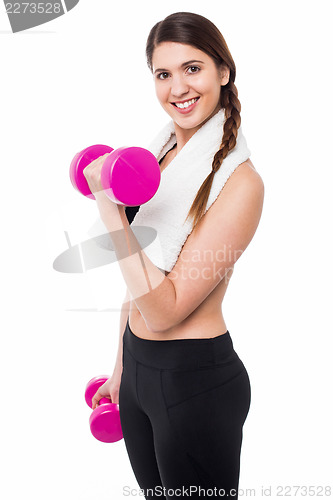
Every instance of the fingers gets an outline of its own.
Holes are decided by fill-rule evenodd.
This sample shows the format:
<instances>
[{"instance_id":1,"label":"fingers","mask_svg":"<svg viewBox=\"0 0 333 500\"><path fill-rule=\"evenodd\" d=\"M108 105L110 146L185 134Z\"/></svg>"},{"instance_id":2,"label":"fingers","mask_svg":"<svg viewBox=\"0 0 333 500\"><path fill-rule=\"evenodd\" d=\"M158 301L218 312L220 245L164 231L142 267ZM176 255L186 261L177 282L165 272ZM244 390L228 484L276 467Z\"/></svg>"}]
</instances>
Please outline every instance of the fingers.
<instances>
[{"instance_id":1,"label":"fingers","mask_svg":"<svg viewBox=\"0 0 333 500\"><path fill-rule=\"evenodd\" d=\"M93 397L92 400L92 408L93 410L97 407L100 400L101 399L105 397L109 398L111 403L112 401L113 403L111 396L109 395L105 396L100 393L99 391L99 389Z\"/></svg>"},{"instance_id":2,"label":"fingers","mask_svg":"<svg viewBox=\"0 0 333 500\"><path fill-rule=\"evenodd\" d=\"M100 164L102 162L100 161L104 159L112 153L107 153L97 158L87 165L83 170L83 172L88 169L92 169L91 168L96 166Z\"/></svg>"},{"instance_id":3,"label":"fingers","mask_svg":"<svg viewBox=\"0 0 333 500\"><path fill-rule=\"evenodd\" d=\"M101 184L101 170L106 158L110 153L106 153L106 154L101 156L94 160L88 165L84 168L82 172L88 184L90 190L92 194L98 193L104 190Z\"/></svg>"},{"instance_id":4,"label":"fingers","mask_svg":"<svg viewBox=\"0 0 333 500\"><path fill-rule=\"evenodd\" d=\"M98 405L99 401L102 397L102 396L99 392L98 390L94 396L93 395L92 402L92 409L94 410Z\"/></svg>"}]
</instances>

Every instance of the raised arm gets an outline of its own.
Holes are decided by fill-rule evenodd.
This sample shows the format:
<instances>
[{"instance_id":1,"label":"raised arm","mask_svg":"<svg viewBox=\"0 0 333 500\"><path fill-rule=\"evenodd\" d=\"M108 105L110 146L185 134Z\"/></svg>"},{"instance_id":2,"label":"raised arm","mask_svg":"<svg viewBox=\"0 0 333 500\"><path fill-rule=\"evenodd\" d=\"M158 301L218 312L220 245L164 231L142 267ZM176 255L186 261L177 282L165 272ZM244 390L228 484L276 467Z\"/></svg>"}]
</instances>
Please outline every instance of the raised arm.
<instances>
[{"instance_id":1,"label":"raised arm","mask_svg":"<svg viewBox=\"0 0 333 500\"><path fill-rule=\"evenodd\" d=\"M90 189L95 195L102 220L110 233L120 268L129 291L149 330L156 333L165 331L177 325L193 312L225 276L247 247L254 235L260 220L264 196L264 186L260 175L246 163L238 167L228 180L217 198L198 224L197 230L191 233L185 243L174 267L168 276L152 263L139 244L128 222L123 206L117 205L110 201L100 187L100 169L95 167L87 177L91 181Z\"/></svg>"}]
</instances>

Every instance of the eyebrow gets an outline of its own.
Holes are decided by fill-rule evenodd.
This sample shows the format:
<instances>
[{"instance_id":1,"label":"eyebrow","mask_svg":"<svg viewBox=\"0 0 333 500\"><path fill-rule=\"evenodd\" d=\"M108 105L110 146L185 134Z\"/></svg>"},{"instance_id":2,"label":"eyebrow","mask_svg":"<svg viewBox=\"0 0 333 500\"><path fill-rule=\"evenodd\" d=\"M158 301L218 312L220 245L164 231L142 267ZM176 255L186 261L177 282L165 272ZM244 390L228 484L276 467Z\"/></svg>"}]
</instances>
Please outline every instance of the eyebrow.
<instances>
[{"instance_id":1,"label":"eyebrow","mask_svg":"<svg viewBox=\"0 0 333 500\"><path fill-rule=\"evenodd\" d=\"M192 60L182 63L180 67L184 67L190 64L197 62L204 64L204 62L199 60ZM168 70L164 68L159 68L154 71L154 74L159 71L165 71L167 72Z\"/></svg>"}]
</instances>

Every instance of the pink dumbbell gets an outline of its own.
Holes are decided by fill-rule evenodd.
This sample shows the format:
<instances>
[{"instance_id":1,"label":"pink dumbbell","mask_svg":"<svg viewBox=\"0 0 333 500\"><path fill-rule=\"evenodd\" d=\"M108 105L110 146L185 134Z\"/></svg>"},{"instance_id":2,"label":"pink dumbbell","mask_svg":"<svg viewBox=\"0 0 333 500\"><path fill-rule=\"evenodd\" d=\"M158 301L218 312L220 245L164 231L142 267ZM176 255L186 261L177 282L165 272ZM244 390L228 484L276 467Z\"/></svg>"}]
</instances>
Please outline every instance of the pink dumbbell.
<instances>
[{"instance_id":1,"label":"pink dumbbell","mask_svg":"<svg viewBox=\"0 0 333 500\"><path fill-rule=\"evenodd\" d=\"M111 402L110 398L101 398L98 405L93 411L90 417L89 421L91 432L97 440L107 443L112 443L121 440L123 437L121 426L119 411L119 405ZM99 388L102 385L110 378L106 374L92 378L87 384L85 392L85 400L89 407L92 408L92 399Z\"/></svg>"},{"instance_id":2,"label":"pink dumbbell","mask_svg":"<svg viewBox=\"0 0 333 500\"><path fill-rule=\"evenodd\" d=\"M121 147L115 150L109 146L103 145L93 145L81 151L74 156L70 166L70 178L73 185L78 191L89 198L96 199L91 192L89 186L83 173L84 168L97 158L110 152L103 164L101 172L101 182L103 189L107 195L114 203L126 206L138 206L147 202L153 197L159 187L161 175L159 164L155 156L149 151L143 148L137 147Z\"/></svg>"}]
</instances>

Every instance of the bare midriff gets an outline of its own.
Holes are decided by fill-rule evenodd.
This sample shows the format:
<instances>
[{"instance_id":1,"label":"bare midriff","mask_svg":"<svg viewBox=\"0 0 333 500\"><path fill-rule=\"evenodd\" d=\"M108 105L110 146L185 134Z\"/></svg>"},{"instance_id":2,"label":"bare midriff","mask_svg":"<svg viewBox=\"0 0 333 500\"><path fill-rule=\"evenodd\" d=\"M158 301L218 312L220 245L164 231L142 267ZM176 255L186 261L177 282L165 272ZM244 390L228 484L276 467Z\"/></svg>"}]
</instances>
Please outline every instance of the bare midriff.
<instances>
[{"instance_id":1,"label":"bare midriff","mask_svg":"<svg viewBox=\"0 0 333 500\"><path fill-rule=\"evenodd\" d=\"M227 274L199 306L187 317L182 322L171 328L162 332L153 332L148 329L144 320L133 299L130 304L129 321L129 325L134 334L141 338L151 340L167 340L197 338L212 338L226 333L227 327L222 314L222 302L226 292L232 273L233 272L229 269ZM165 273L166 277L170 273Z\"/></svg>"},{"instance_id":2,"label":"bare midriff","mask_svg":"<svg viewBox=\"0 0 333 500\"><path fill-rule=\"evenodd\" d=\"M149 340L172 340L179 339L212 338L227 333L227 327L222 312L222 303L232 275L234 270L229 268L227 274L199 306L188 316L181 322L169 329L158 332L154 332L148 329L141 313L136 306L134 300L130 301L129 321L129 325L134 334L138 337ZM171 150L164 158L160 164L162 172L176 155L175 150ZM250 158L245 162L255 170ZM165 272L166 277L169 273Z\"/></svg>"}]
</instances>

